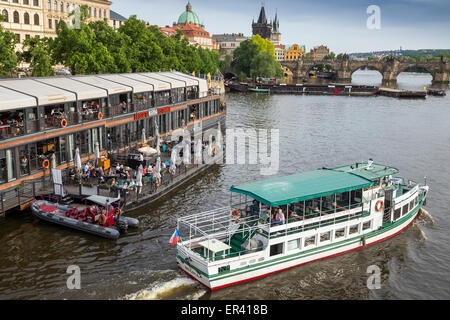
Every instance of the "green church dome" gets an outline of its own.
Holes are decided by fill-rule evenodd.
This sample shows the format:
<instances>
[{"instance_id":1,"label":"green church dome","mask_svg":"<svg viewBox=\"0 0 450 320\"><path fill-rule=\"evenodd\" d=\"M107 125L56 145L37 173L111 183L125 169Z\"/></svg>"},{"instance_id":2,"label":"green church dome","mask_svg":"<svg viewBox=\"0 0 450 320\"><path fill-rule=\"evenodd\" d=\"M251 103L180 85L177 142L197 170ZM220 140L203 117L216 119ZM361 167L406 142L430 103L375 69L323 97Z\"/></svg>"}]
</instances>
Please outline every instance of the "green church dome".
<instances>
[{"instance_id":1,"label":"green church dome","mask_svg":"<svg viewBox=\"0 0 450 320\"><path fill-rule=\"evenodd\" d=\"M178 20L178 24L183 24L192 23L197 25L201 25L200 19L198 17L196 13L192 11L192 7L190 3L188 3L186 7L186 11L181 14Z\"/></svg>"}]
</instances>

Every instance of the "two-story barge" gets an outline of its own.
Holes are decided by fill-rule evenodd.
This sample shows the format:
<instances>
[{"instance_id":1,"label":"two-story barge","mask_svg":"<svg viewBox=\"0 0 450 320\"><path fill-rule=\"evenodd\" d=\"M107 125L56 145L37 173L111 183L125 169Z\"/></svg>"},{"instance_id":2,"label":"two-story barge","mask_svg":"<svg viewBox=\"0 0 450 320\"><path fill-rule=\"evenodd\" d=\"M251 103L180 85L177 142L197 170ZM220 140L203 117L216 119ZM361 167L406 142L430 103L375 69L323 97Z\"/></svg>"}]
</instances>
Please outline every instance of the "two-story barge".
<instances>
[{"instance_id":1,"label":"two-story barge","mask_svg":"<svg viewBox=\"0 0 450 320\"><path fill-rule=\"evenodd\" d=\"M178 227L182 238L177 245L178 252L176 257L178 266L190 276L212 290L251 280L317 260L333 256L364 247L394 236L404 229L414 220L423 204L429 190L428 186L393 177L399 170L383 165L369 163L357 163L332 169L324 169L232 187L231 206L202 213L185 216L178 219Z\"/></svg>"},{"instance_id":2,"label":"two-story barge","mask_svg":"<svg viewBox=\"0 0 450 320\"><path fill-rule=\"evenodd\" d=\"M108 151L112 153L119 153L134 147L140 142L144 131L150 142L155 137L156 126L162 137L171 135L175 130L190 127L201 122L203 128L216 127L219 121L224 121L225 109L220 102L220 96L209 89L207 80L177 72L159 72L155 73L137 73L58 77L0 80L0 215L8 210L27 207L38 194L36 182L43 181L50 176L49 166L59 169L65 169L74 165L75 149L79 149L82 163L95 158L94 149L97 144L100 149L100 155L106 155Z\"/></svg>"}]
</instances>

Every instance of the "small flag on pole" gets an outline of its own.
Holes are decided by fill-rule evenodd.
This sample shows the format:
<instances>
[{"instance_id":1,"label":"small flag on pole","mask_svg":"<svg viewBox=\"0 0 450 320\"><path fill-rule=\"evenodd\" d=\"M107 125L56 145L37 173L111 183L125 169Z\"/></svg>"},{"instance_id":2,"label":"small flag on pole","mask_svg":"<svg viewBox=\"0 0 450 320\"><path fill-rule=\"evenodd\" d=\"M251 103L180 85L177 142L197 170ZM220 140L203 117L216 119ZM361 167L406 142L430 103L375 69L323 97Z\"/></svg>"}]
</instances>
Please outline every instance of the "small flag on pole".
<instances>
[{"instance_id":1,"label":"small flag on pole","mask_svg":"<svg viewBox=\"0 0 450 320\"><path fill-rule=\"evenodd\" d=\"M170 239L170 243L172 246L176 244L179 240L180 239L180 235L178 230L177 228Z\"/></svg>"}]
</instances>

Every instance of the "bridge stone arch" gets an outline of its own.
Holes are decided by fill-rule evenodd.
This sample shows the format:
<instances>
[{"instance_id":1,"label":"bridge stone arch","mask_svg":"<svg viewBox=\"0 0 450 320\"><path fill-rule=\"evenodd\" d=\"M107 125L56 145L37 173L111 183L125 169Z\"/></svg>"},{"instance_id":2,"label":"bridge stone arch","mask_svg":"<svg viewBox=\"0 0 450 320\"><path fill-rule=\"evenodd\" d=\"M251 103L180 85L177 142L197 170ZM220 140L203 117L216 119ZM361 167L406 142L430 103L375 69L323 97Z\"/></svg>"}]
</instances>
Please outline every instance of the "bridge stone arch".
<instances>
[{"instance_id":1,"label":"bridge stone arch","mask_svg":"<svg viewBox=\"0 0 450 320\"><path fill-rule=\"evenodd\" d=\"M435 81L436 76L439 71L439 69L436 65L432 65L425 63L407 62L405 63L401 63L399 66L398 71L396 77L397 78L399 74L400 74L409 68L414 67L419 67L426 71L426 72L432 76L432 82L436 82Z\"/></svg>"},{"instance_id":2,"label":"bridge stone arch","mask_svg":"<svg viewBox=\"0 0 450 320\"><path fill-rule=\"evenodd\" d=\"M367 61L369 62L366 62L354 63L350 65L350 75L352 76L354 72L355 72L363 68L369 67L376 70L377 71L383 76L383 71L384 73L383 66L381 63L373 62Z\"/></svg>"}]
</instances>

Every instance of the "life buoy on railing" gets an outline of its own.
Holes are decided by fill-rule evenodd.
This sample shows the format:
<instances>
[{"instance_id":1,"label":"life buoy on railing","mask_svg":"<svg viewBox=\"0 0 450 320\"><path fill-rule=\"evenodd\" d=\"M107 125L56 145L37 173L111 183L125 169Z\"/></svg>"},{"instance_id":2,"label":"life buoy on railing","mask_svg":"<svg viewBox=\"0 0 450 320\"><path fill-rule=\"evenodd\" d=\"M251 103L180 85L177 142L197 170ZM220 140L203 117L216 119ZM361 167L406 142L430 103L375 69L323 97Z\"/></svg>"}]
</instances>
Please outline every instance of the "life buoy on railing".
<instances>
[{"instance_id":1,"label":"life buoy on railing","mask_svg":"<svg viewBox=\"0 0 450 320\"><path fill-rule=\"evenodd\" d=\"M98 115L98 119L101 120L102 120L103 116L102 112L99 112Z\"/></svg>"},{"instance_id":2,"label":"life buoy on railing","mask_svg":"<svg viewBox=\"0 0 450 320\"><path fill-rule=\"evenodd\" d=\"M383 209L384 205L384 204L382 200L381 200L377 201L377 202L375 206L375 210L378 212L379 212Z\"/></svg>"},{"instance_id":3,"label":"life buoy on railing","mask_svg":"<svg viewBox=\"0 0 450 320\"><path fill-rule=\"evenodd\" d=\"M99 216L99 217L98 221L100 225L104 225L106 222L106 215L102 214Z\"/></svg>"},{"instance_id":4,"label":"life buoy on railing","mask_svg":"<svg viewBox=\"0 0 450 320\"><path fill-rule=\"evenodd\" d=\"M240 220L241 215L239 210L236 209L232 211L232 218L235 223L238 223Z\"/></svg>"},{"instance_id":5,"label":"life buoy on railing","mask_svg":"<svg viewBox=\"0 0 450 320\"><path fill-rule=\"evenodd\" d=\"M66 119L62 119L61 122L61 126L62 128L66 128L68 124L67 120Z\"/></svg>"},{"instance_id":6,"label":"life buoy on railing","mask_svg":"<svg viewBox=\"0 0 450 320\"><path fill-rule=\"evenodd\" d=\"M47 159L45 159L42 164L43 168L48 169L50 166L50 161Z\"/></svg>"}]
</instances>

